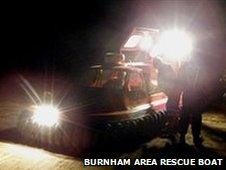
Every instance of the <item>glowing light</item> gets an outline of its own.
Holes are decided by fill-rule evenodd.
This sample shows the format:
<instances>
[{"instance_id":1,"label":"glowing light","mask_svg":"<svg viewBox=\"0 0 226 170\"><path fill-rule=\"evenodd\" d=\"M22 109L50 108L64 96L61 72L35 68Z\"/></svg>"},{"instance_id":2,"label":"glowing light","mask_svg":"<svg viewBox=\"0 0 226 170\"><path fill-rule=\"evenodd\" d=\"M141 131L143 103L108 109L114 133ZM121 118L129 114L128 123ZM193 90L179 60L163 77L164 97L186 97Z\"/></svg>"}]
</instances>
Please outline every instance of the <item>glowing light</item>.
<instances>
[{"instance_id":1,"label":"glowing light","mask_svg":"<svg viewBox=\"0 0 226 170\"><path fill-rule=\"evenodd\" d=\"M125 44L124 47L129 48L135 48L137 47L144 51L149 52L151 47L152 47L153 43L153 40L151 36L149 35L132 35L129 39Z\"/></svg>"},{"instance_id":2,"label":"glowing light","mask_svg":"<svg viewBox=\"0 0 226 170\"><path fill-rule=\"evenodd\" d=\"M34 114L33 119L33 121L39 124L39 125L43 125L48 126L50 127L58 124L59 114L59 110L55 107L51 105L39 105L41 106L37 106L37 107Z\"/></svg>"},{"instance_id":3,"label":"glowing light","mask_svg":"<svg viewBox=\"0 0 226 170\"><path fill-rule=\"evenodd\" d=\"M129 39L125 44L124 47L129 48L133 48L137 46L140 41L142 37L143 36L137 35L132 35Z\"/></svg>"},{"instance_id":4,"label":"glowing light","mask_svg":"<svg viewBox=\"0 0 226 170\"><path fill-rule=\"evenodd\" d=\"M153 40L151 36L145 35L147 36L144 36L141 40L139 45L141 49L142 50L148 52L150 51L150 47L151 48L153 44Z\"/></svg>"},{"instance_id":5,"label":"glowing light","mask_svg":"<svg viewBox=\"0 0 226 170\"><path fill-rule=\"evenodd\" d=\"M157 45L155 49L156 51L153 53L158 54L163 54L166 60L173 61L181 61L179 62L186 60L188 56L192 51L192 41L188 34L182 31L175 29L174 30L168 31L163 32L160 37L159 43Z\"/></svg>"}]
</instances>

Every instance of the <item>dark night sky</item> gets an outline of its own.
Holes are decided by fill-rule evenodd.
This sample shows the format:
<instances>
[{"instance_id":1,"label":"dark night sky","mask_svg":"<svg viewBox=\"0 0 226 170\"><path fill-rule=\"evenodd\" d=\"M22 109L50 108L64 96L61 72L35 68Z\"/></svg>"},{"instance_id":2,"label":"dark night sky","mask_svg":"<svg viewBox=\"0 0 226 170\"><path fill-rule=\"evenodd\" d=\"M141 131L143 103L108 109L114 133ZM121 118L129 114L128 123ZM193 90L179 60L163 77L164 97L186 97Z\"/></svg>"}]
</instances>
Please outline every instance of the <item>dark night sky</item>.
<instances>
[{"instance_id":1,"label":"dark night sky","mask_svg":"<svg viewBox=\"0 0 226 170\"><path fill-rule=\"evenodd\" d=\"M18 71L29 70L30 72L49 68L55 62L55 69L60 72L69 73L73 73L95 62L100 62L105 52L114 50L116 51L133 27L138 26L147 26L162 29L178 25L186 28L187 30L192 31L204 39L199 42L212 42L203 47L207 49L209 44L214 50L209 50L209 53L217 51L222 60L225 53L224 46L219 38L225 38L226 14L225 2L221 1L159 1L155 0L145 1L137 1L133 0L127 1L112 0L92 1L92 3L88 1L74 1L74 4L58 3L54 2L50 3L28 3L12 4L6 5L6 9L2 21L3 29L2 33L3 51L1 58L1 73L4 74L11 71ZM218 44L213 47L212 44Z\"/></svg>"}]
</instances>

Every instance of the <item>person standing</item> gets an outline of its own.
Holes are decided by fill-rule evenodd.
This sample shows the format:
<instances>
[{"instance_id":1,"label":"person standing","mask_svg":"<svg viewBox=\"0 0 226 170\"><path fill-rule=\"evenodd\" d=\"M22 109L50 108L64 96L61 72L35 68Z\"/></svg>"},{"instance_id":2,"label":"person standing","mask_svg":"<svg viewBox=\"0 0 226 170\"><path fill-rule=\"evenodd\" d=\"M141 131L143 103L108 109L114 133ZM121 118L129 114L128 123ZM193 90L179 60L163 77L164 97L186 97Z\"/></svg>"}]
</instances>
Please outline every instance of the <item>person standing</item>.
<instances>
[{"instance_id":1,"label":"person standing","mask_svg":"<svg viewBox=\"0 0 226 170\"><path fill-rule=\"evenodd\" d=\"M176 71L175 70L172 65L168 64L163 62L161 58L154 58L153 62L155 67L158 69L158 82L159 86L163 91L166 95L168 99L166 105L166 111L168 119L167 134L168 132L169 137L174 144L176 141L175 135L177 131L178 127L178 119L180 110L179 105L181 93L181 90L180 85L178 81L178 72Z\"/></svg>"},{"instance_id":2,"label":"person standing","mask_svg":"<svg viewBox=\"0 0 226 170\"><path fill-rule=\"evenodd\" d=\"M196 61L192 60L191 61L184 63L182 66L179 77L183 95L182 96L183 101L183 105L179 122L180 144L185 144L185 137L187 133L189 125L190 123L191 125L192 133L194 145L198 147L202 146L202 144L203 140L201 136L202 114L201 114L203 110L204 106L204 95L202 87L202 79L201 70Z\"/></svg>"}]
</instances>

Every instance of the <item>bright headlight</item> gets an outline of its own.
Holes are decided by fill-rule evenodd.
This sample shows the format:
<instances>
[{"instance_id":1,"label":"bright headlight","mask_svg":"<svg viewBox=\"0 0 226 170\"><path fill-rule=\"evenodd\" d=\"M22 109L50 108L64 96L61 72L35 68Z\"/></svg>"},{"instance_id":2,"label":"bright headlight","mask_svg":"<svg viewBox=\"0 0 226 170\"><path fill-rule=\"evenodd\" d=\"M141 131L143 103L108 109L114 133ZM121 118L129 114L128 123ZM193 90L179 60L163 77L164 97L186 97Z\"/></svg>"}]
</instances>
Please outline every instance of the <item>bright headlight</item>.
<instances>
[{"instance_id":1,"label":"bright headlight","mask_svg":"<svg viewBox=\"0 0 226 170\"><path fill-rule=\"evenodd\" d=\"M186 60L188 56L192 51L192 41L189 35L186 33L182 31L175 29L174 30L166 31L161 34L159 42L157 45L157 51L158 55L159 53L164 55L166 60L171 61L178 61L180 62Z\"/></svg>"},{"instance_id":2,"label":"bright headlight","mask_svg":"<svg viewBox=\"0 0 226 170\"><path fill-rule=\"evenodd\" d=\"M59 114L59 110L55 107L52 105L40 105L36 107L33 118L33 121L39 124L39 125L43 125L48 126L50 127L58 124Z\"/></svg>"}]
</instances>

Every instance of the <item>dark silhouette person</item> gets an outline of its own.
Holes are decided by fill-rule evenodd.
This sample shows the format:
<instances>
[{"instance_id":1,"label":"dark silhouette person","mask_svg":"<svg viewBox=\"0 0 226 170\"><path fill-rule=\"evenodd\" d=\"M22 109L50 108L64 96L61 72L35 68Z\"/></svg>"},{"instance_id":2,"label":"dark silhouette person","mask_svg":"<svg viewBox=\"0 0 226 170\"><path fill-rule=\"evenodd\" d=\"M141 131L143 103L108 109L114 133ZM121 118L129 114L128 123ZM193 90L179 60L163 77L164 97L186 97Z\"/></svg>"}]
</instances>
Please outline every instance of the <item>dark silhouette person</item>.
<instances>
[{"instance_id":1,"label":"dark silhouette person","mask_svg":"<svg viewBox=\"0 0 226 170\"><path fill-rule=\"evenodd\" d=\"M180 118L179 125L180 140L180 144L185 144L185 134L186 136L188 129L190 123L191 125L192 133L193 137L193 141L196 147L202 146L203 138L202 140L201 136L202 114L201 116L204 106L204 95L202 87L202 78L200 68L198 65L198 63L193 60L190 61L183 64L180 73L180 82L183 93L183 105Z\"/></svg>"},{"instance_id":2,"label":"dark silhouette person","mask_svg":"<svg viewBox=\"0 0 226 170\"><path fill-rule=\"evenodd\" d=\"M167 134L168 132L169 137L172 141L174 143L176 139L175 140L175 135L177 131L178 127L178 123L179 111L180 110L179 105L180 98L181 92L180 84L178 81L178 77L177 72L173 69L171 65L165 63L159 58L154 58L153 62L155 67L158 69L158 82L159 86L167 96L168 98L166 105L167 118L168 117L169 118L168 125Z\"/></svg>"}]
</instances>

